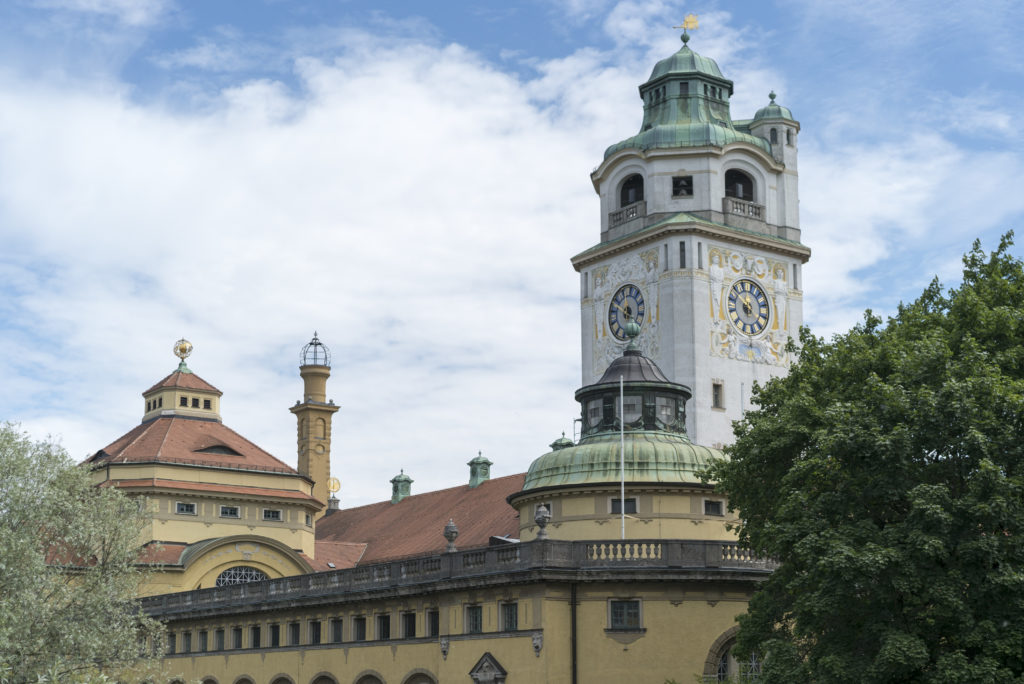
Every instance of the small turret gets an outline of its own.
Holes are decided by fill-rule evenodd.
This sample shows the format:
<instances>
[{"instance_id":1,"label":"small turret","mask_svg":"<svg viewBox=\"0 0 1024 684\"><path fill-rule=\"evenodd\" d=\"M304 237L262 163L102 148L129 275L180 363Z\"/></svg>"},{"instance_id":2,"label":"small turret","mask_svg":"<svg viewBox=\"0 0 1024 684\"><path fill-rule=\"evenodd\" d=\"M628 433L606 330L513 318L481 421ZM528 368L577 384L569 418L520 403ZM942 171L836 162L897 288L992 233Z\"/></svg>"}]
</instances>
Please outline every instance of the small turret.
<instances>
[{"instance_id":1,"label":"small turret","mask_svg":"<svg viewBox=\"0 0 1024 684\"><path fill-rule=\"evenodd\" d=\"M490 479L490 466L494 464L486 458L482 456L482 452L478 452L478 456L467 463L470 467L470 476L469 487L473 488Z\"/></svg>"},{"instance_id":2,"label":"small turret","mask_svg":"<svg viewBox=\"0 0 1024 684\"><path fill-rule=\"evenodd\" d=\"M396 504L411 494L411 487L412 479L404 473L404 469L399 472L401 473L390 480L392 487L392 494L391 503Z\"/></svg>"}]
</instances>

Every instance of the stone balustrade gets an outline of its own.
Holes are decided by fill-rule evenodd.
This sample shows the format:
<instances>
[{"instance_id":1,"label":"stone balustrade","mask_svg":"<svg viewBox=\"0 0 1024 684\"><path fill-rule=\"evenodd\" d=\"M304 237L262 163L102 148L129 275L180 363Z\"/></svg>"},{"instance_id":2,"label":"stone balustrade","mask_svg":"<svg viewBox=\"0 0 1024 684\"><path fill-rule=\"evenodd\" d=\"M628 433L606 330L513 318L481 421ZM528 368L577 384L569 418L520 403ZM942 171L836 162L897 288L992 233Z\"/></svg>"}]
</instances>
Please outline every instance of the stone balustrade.
<instances>
[{"instance_id":1,"label":"stone balustrade","mask_svg":"<svg viewBox=\"0 0 1024 684\"><path fill-rule=\"evenodd\" d=\"M634 540L564 541L551 539L388 561L357 567L236 585L153 596L141 599L142 609L160 618L200 610L206 611L239 604L276 604L301 602L312 598L350 594L366 596L367 592L388 591L415 583L463 579L506 573L537 571L658 570L719 570L769 572L777 566L771 561L758 558L735 543L697 540Z\"/></svg>"},{"instance_id":2,"label":"stone balustrade","mask_svg":"<svg viewBox=\"0 0 1024 684\"><path fill-rule=\"evenodd\" d=\"M633 219L646 216L646 201L639 201L628 205L616 211L609 213L608 228L614 228Z\"/></svg>"}]
</instances>

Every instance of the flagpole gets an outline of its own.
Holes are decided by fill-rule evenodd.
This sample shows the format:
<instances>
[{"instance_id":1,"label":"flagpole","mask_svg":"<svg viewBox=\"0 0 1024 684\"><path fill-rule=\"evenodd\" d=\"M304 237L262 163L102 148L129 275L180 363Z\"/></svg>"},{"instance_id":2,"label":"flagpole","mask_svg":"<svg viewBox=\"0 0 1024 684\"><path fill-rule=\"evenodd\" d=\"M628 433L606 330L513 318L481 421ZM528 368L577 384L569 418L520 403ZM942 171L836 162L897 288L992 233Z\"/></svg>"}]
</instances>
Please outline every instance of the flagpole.
<instances>
[{"instance_id":1,"label":"flagpole","mask_svg":"<svg viewBox=\"0 0 1024 684\"><path fill-rule=\"evenodd\" d=\"M621 524L621 539L625 540L625 494L624 451L624 377L620 374L620 408L619 412L620 422L620 502Z\"/></svg>"}]
</instances>

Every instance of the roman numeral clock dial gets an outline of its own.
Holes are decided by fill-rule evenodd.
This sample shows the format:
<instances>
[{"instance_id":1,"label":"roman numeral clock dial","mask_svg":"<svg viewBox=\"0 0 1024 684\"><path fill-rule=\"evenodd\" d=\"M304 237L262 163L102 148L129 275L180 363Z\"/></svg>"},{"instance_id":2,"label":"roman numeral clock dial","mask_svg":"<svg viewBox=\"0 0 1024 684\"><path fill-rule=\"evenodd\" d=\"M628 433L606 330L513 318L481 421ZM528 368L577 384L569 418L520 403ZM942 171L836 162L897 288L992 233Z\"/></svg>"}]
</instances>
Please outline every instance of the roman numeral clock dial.
<instances>
[{"instance_id":1,"label":"roman numeral clock dial","mask_svg":"<svg viewBox=\"0 0 1024 684\"><path fill-rule=\"evenodd\" d=\"M769 320L770 310L769 301L761 286L753 281L744 279L734 282L729 291L728 302L728 315L733 324L738 330L747 335L756 335L762 332L767 326Z\"/></svg>"},{"instance_id":2,"label":"roman numeral clock dial","mask_svg":"<svg viewBox=\"0 0 1024 684\"><path fill-rule=\"evenodd\" d=\"M645 313L645 302L641 291L636 285L626 284L619 288L613 296L609 307L608 316L609 329L616 338L623 341L627 339L625 325L630 321L634 321L638 326L642 326Z\"/></svg>"}]
</instances>

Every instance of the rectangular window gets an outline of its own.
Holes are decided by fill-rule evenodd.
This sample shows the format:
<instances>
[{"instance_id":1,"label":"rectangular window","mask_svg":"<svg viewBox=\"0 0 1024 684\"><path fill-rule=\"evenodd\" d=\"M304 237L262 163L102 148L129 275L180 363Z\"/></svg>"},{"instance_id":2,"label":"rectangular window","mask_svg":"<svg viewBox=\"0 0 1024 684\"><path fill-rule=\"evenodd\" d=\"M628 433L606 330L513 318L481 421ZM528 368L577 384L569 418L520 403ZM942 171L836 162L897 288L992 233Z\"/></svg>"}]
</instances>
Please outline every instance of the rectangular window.
<instances>
[{"instance_id":1,"label":"rectangular window","mask_svg":"<svg viewBox=\"0 0 1024 684\"><path fill-rule=\"evenodd\" d=\"M146 406L146 410L148 413L151 409L151 402L147 401Z\"/></svg>"},{"instance_id":2,"label":"rectangular window","mask_svg":"<svg viewBox=\"0 0 1024 684\"><path fill-rule=\"evenodd\" d=\"M184 515L196 515L196 503L190 503L176 502L176 513Z\"/></svg>"},{"instance_id":3,"label":"rectangular window","mask_svg":"<svg viewBox=\"0 0 1024 684\"><path fill-rule=\"evenodd\" d=\"M311 527L312 525L312 515L307 513L306 515L305 513L305 525Z\"/></svg>"},{"instance_id":4,"label":"rectangular window","mask_svg":"<svg viewBox=\"0 0 1024 684\"><path fill-rule=\"evenodd\" d=\"M317 620L309 622L308 629L308 643L311 645L317 645L321 643L321 622Z\"/></svg>"},{"instance_id":5,"label":"rectangular window","mask_svg":"<svg viewBox=\"0 0 1024 684\"><path fill-rule=\"evenodd\" d=\"M197 650L202 653L207 652L208 648L208 632L205 630L200 630L198 633L198 637Z\"/></svg>"},{"instance_id":6,"label":"rectangular window","mask_svg":"<svg viewBox=\"0 0 1024 684\"><path fill-rule=\"evenodd\" d=\"M229 506L221 505L220 508L220 517L229 518L240 518L240 511L239 507L235 506Z\"/></svg>"},{"instance_id":7,"label":"rectangular window","mask_svg":"<svg viewBox=\"0 0 1024 684\"><path fill-rule=\"evenodd\" d=\"M300 644L300 623L296 622L293 622L288 624L288 644L294 646Z\"/></svg>"},{"instance_id":8,"label":"rectangular window","mask_svg":"<svg viewBox=\"0 0 1024 684\"><path fill-rule=\"evenodd\" d=\"M482 633L482 606L476 605L466 607L465 616L465 633L470 634Z\"/></svg>"},{"instance_id":9,"label":"rectangular window","mask_svg":"<svg viewBox=\"0 0 1024 684\"><path fill-rule=\"evenodd\" d=\"M224 629L216 629L214 635L214 651L223 651L225 647L225 634Z\"/></svg>"},{"instance_id":10,"label":"rectangular window","mask_svg":"<svg viewBox=\"0 0 1024 684\"><path fill-rule=\"evenodd\" d=\"M501 605L501 611L502 631L518 631L518 603L505 603Z\"/></svg>"},{"instance_id":11,"label":"rectangular window","mask_svg":"<svg viewBox=\"0 0 1024 684\"><path fill-rule=\"evenodd\" d=\"M187 631L182 633L182 653L190 653L192 649L192 635L190 631Z\"/></svg>"},{"instance_id":12,"label":"rectangular window","mask_svg":"<svg viewBox=\"0 0 1024 684\"><path fill-rule=\"evenodd\" d=\"M282 521L282 511L279 509L263 509L263 520L268 521Z\"/></svg>"},{"instance_id":13,"label":"rectangular window","mask_svg":"<svg viewBox=\"0 0 1024 684\"><path fill-rule=\"evenodd\" d=\"M625 514L636 514L636 498L625 498ZM623 512L622 507L622 500L617 498L612 498L610 503L611 513L616 514L620 514Z\"/></svg>"},{"instance_id":14,"label":"rectangular window","mask_svg":"<svg viewBox=\"0 0 1024 684\"><path fill-rule=\"evenodd\" d=\"M411 612L402 614L402 637L408 639L416 638L416 614Z\"/></svg>"},{"instance_id":15,"label":"rectangular window","mask_svg":"<svg viewBox=\"0 0 1024 684\"><path fill-rule=\"evenodd\" d=\"M434 637L439 635L439 610L428 610L426 616L427 636Z\"/></svg>"},{"instance_id":16,"label":"rectangular window","mask_svg":"<svg viewBox=\"0 0 1024 684\"><path fill-rule=\"evenodd\" d=\"M191 407L194 408L199 408L199 398L195 397L194 396L191 400Z\"/></svg>"},{"instance_id":17,"label":"rectangular window","mask_svg":"<svg viewBox=\"0 0 1024 684\"><path fill-rule=\"evenodd\" d=\"M179 405L182 407L187 407L188 405L188 400L185 396L179 398Z\"/></svg>"},{"instance_id":18,"label":"rectangular window","mask_svg":"<svg viewBox=\"0 0 1024 684\"><path fill-rule=\"evenodd\" d=\"M639 420L642 415L642 396L638 395L627 395L622 398L622 411L624 420L627 425Z\"/></svg>"},{"instance_id":19,"label":"rectangular window","mask_svg":"<svg viewBox=\"0 0 1024 684\"><path fill-rule=\"evenodd\" d=\"M269 647L276 648L280 646L280 624L272 624L270 627L270 642Z\"/></svg>"},{"instance_id":20,"label":"rectangular window","mask_svg":"<svg viewBox=\"0 0 1024 684\"><path fill-rule=\"evenodd\" d=\"M250 627L250 633L249 648L252 649L260 648L261 644L261 629L259 625L255 625Z\"/></svg>"},{"instance_id":21,"label":"rectangular window","mask_svg":"<svg viewBox=\"0 0 1024 684\"><path fill-rule=\"evenodd\" d=\"M687 95L689 91L689 84L686 80L679 83L680 89L680 95Z\"/></svg>"},{"instance_id":22,"label":"rectangular window","mask_svg":"<svg viewBox=\"0 0 1024 684\"><path fill-rule=\"evenodd\" d=\"M334 643L341 643L343 639L343 620L340 618L332 618L330 622L331 636L331 641Z\"/></svg>"},{"instance_id":23,"label":"rectangular window","mask_svg":"<svg viewBox=\"0 0 1024 684\"><path fill-rule=\"evenodd\" d=\"M641 629L640 600L611 600L609 603L609 621L610 629Z\"/></svg>"},{"instance_id":24,"label":"rectangular window","mask_svg":"<svg viewBox=\"0 0 1024 684\"><path fill-rule=\"evenodd\" d=\"M667 243L663 245L664 263L663 270L669 270L669 247Z\"/></svg>"},{"instance_id":25,"label":"rectangular window","mask_svg":"<svg viewBox=\"0 0 1024 684\"><path fill-rule=\"evenodd\" d=\"M674 176L672 179L672 195L675 197L689 197L693 196L693 178L692 174L687 176Z\"/></svg>"},{"instance_id":26,"label":"rectangular window","mask_svg":"<svg viewBox=\"0 0 1024 684\"><path fill-rule=\"evenodd\" d=\"M171 655L175 654L176 650L176 635L173 633L168 633L167 638L167 654Z\"/></svg>"},{"instance_id":27,"label":"rectangular window","mask_svg":"<svg viewBox=\"0 0 1024 684\"><path fill-rule=\"evenodd\" d=\"M584 272L582 275L582 294L584 298L588 297L589 293L588 272Z\"/></svg>"},{"instance_id":28,"label":"rectangular window","mask_svg":"<svg viewBox=\"0 0 1024 684\"><path fill-rule=\"evenodd\" d=\"M242 641L243 631L241 627L236 627L232 629L232 647L235 649L242 649Z\"/></svg>"},{"instance_id":29,"label":"rectangular window","mask_svg":"<svg viewBox=\"0 0 1024 684\"><path fill-rule=\"evenodd\" d=\"M702 248L702 243L698 241L697 246L697 254L698 258L697 262L697 269L703 269Z\"/></svg>"},{"instance_id":30,"label":"rectangular window","mask_svg":"<svg viewBox=\"0 0 1024 684\"><path fill-rule=\"evenodd\" d=\"M211 409L211 400L207 399L203 399L203 408L206 409Z\"/></svg>"},{"instance_id":31,"label":"rectangular window","mask_svg":"<svg viewBox=\"0 0 1024 684\"><path fill-rule=\"evenodd\" d=\"M353 619L353 633L352 637L354 641L366 641L366 618L361 616Z\"/></svg>"},{"instance_id":32,"label":"rectangular window","mask_svg":"<svg viewBox=\"0 0 1024 684\"><path fill-rule=\"evenodd\" d=\"M712 408L717 409L724 409L724 385L720 382L713 382L712 387Z\"/></svg>"},{"instance_id":33,"label":"rectangular window","mask_svg":"<svg viewBox=\"0 0 1024 684\"><path fill-rule=\"evenodd\" d=\"M686 266L686 243L681 241L679 244L679 252L680 268L685 270Z\"/></svg>"},{"instance_id":34,"label":"rectangular window","mask_svg":"<svg viewBox=\"0 0 1024 684\"><path fill-rule=\"evenodd\" d=\"M157 408L162 407L162 397L159 397L157 400Z\"/></svg>"},{"instance_id":35,"label":"rectangular window","mask_svg":"<svg viewBox=\"0 0 1024 684\"><path fill-rule=\"evenodd\" d=\"M390 615L378 615L376 618L376 640L388 640L391 638L390 631Z\"/></svg>"},{"instance_id":36,"label":"rectangular window","mask_svg":"<svg viewBox=\"0 0 1024 684\"><path fill-rule=\"evenodd\" d=\"M724 515L724 507L722 501L708 500L704 500L704 511L705 515L721 516Z\"/></svg>"}]
</instances>

